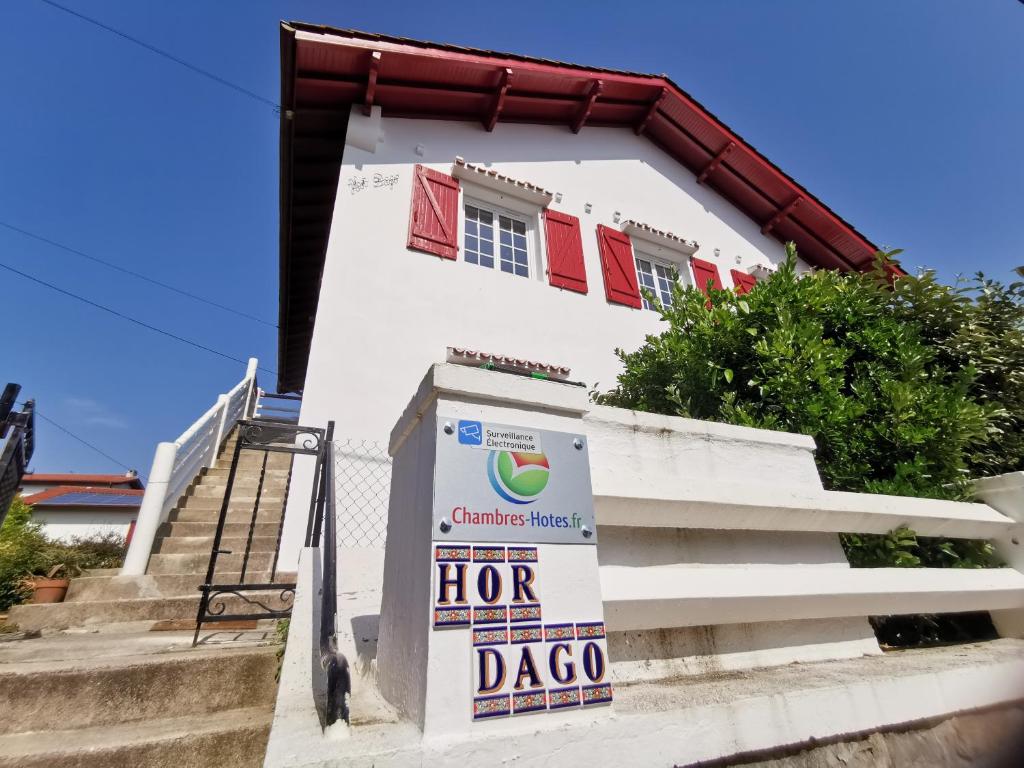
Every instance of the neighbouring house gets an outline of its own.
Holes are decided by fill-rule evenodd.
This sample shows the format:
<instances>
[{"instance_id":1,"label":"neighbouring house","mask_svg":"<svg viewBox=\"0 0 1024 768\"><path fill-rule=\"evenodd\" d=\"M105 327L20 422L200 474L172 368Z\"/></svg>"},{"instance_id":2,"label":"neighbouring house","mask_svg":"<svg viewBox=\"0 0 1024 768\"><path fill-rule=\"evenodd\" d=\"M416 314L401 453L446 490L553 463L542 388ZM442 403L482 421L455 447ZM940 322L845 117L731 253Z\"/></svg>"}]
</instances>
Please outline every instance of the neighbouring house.
<instances>
[{"instance_id":1,"label":"neighbouring house","mask_svg":"<svg viewBox=\"0 0 1024 768\"><path fill-rule=\"evenodd\" d=\"M24 475L20 488L23 501L33 507L32 520L43 525L43 533L53 540L69 541L74 538L113 532L125 537L126 542L130 542L144 493L144 485L134 470L122 475L65 473L61 474L31 473Z\"/></svg>"}]
</instances>

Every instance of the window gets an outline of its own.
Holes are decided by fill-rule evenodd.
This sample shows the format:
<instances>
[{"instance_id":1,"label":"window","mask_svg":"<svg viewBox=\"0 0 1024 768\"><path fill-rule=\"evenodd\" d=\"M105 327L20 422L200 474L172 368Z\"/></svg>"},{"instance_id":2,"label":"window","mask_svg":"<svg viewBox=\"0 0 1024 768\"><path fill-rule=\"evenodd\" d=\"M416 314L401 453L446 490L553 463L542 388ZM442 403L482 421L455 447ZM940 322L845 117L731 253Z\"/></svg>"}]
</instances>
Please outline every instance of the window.
<instances>
[{"instance_id":1,"label":"window","mask_svg":"<svg viewBox=\"0 0 1024 768\"><path fill-rule=\"evenodd\" d=\"M672 285L674 281L674 267L667 263L658 261L638 252L635 259L638 283L641 292L642 304L645 309L656 309L642 293L645 288L664 306L672 306Z\"/></svg>"},{"instance_id":2,"label":"window","mask_svg":"<svg viewBox=\"0 0 1024 768\"><path fill-rule=\"evenodd\" d=\"M526 221L500 210L486 208L477 204L467 202L464 207L464 237L464 257L467 262L488 268L498 268L503 272L529 278L528 230Z\"/></svg>"}]
</instances>

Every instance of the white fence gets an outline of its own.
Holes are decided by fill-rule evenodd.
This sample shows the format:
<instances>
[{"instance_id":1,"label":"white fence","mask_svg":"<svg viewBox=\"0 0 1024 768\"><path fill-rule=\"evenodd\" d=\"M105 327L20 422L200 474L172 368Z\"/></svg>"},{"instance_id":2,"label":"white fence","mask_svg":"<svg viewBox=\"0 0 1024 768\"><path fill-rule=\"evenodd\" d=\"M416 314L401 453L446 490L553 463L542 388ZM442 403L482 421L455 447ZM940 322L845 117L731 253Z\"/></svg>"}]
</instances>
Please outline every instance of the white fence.
<instances>
[{"instance_id":1,"label":"white fence","mask_svg":"<svg viewBox=\"0 0 1024 768\"><path fill-rule=\"evenodd\" d=\"M248 413L255 389L258 360L250 357L244 378L228 392L219 396L216 402L173 442L163 442L157 446L132 540L127 553L121 575L141 575L145 573L157 531L177 501L200 472L215 461L219 448L236 423Z\"/></svg>"}]
</instances>

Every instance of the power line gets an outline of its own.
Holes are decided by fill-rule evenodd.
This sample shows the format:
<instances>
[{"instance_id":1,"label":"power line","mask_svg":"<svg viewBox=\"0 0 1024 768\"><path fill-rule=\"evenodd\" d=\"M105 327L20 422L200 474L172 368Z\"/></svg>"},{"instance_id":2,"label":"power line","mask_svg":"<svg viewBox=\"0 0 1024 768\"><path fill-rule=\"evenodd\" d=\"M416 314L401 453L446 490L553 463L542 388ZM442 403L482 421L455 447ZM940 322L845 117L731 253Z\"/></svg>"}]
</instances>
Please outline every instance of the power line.
<instances>
[{"instance_id":1,"label":"power line","mask_svg":"<svg viewBox=\"0 0 1024 768\"><path fill-rule=\"evenodd\" d=\"M133 468L119 461L96 446L83 438L75 434L54 420L41 413L37 408L33 408L34 414L79 442L85 445L110 461L126 470L132 470ZM24 403L19 403L19 405L24 405Z\"/></svg>"},{"instance_id":2,"label":"power line","mask_svg":"<svg viewBox=\"0 0 1024 768\"><path fill-rule=\"evenodd\" d=\"M0 220L0 225L10 230L104 266L108 268L128 275L197 301L274 328L279 326L255 316L205 298L104 260L4 221Z\"/></svg>"},{"instance_id":3,"label":"power line","mask_svg":"<svg viewBox=\"0 0 1024 768\"><path fill-rule=\"evenodd\" d=\"M46 287L98 309L102 310L122 319L180 342L211 353L220 357L247 365L247 361L217 350L167 331L156 327L73 293L0 262L0 267L31 281ZM276 377L276 371L262 367L258 368Z\"/></svg>"},{"instance_id":4,"label":"power line","mask_svg":"<svg viewBox=\"0 0 1024 768\"><path fill-rule=\"evenodd\" d=\"M43 3L102 29L186 68L200 75L269 106L273 108L276 112L280 112L280 105L274 101L227 80L209 71L192 64L172 54L90 17L66 7L52 0L39 0Z\"/></svg>"}]
</instances>

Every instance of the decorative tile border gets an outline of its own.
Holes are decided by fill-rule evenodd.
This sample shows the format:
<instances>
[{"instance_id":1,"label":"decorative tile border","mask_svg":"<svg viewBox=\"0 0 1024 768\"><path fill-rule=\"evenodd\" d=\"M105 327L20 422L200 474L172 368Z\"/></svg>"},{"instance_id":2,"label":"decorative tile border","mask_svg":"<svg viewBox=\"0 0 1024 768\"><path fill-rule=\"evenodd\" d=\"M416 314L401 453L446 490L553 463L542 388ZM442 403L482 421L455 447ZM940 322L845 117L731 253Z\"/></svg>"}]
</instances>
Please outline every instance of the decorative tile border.
<instances>
[{"instance_id":1,"label":"decorative tile border","mask_svg":"<svg viewBox=\"0 0 1024 768\"><path fill-rule=\"evenodd\" d=\"M551 689L549 692L549 709L557 709L578 706L581 704L580 688L576 687L568 687L570 688Z\"/></svg>"},{"instance_id":2,"label":"decorative tile border","mask_svg":"<svg viewBox=\"0 0 1024 768\"><path fill-rule=\"evenodd\" d=\"M506 716L511 714L510 698L509 694L494 695L496 696L475 697L473 701L473 719L476 720L499 716Z\"/></svg>"},{"instance_id":3,"label":"decorative tile border","mask_svg":"<svg viewBox=\"0 0 1024 768\"><path fill-rule=\"evenodd\" d=\"M532 626L512 627L510 631L510 636L509 640L511 644L516 644L538 642L543 641L543 634L541 625L534 625Z\"/></svg>"},{"instance_id":4,"label":"decorative tile border","mask_svg":"<svg viewBox=\"0 0 1024 768\"><path fill-rule=\"evenodd\" d=\"M610 682L596 685L583 686L583 702L584 706L608 703L612 702L612 688Z\"/></svg>"},{"instance_id":5,"label":"decorative tile border","mask_svg":"<svg viewBox=\"0 0 1024 768\"><path fill-rule=\"evenodd\" d=\"M451 608L435 608L434 613L434 628L443 627L470 626L471 617L470 608L466 607L455 607Z\"/></svg>"},{"instance_id":6,"label":"decorative tile border","mask_svg":"<svg viewBox=\"0 0 1024 768\"><path fill-rule=\"evenodd\" d=\"M508 619L508 608L505 606L474 606L472 610L473 625L505 623Z\"/></svg>"},{"instance_id":7,"label":"decorative tile border","mask_svg":"<svg viewBox=\"0 0 1024 768\"><path fill-rule=\"evenodd\" d=\"M508 562L538 562L537 547L510 547L508 549Z\"/></svg>"},{"instance_id":8,"label":"decorative tile border","mask_svg":"<svg viewBox=\"0 0 1024 768\"><path fill-rule=\"evenodd\" d=\"M605 627L604 622L590 622L586 623L576 623L576 637L581 640L588 639L601 639L605 638Z\"/></svg>"},{"instance_id":9,"label":"decorative tile border","mask_svg":"<svg viewBox=\"0 0 1024 768\"><path fill-rule=\"evenodd\" d=\"M473 629L473 646L505 645L509 642L509 631L503 627L501 628L489 628Z\"/></svg>"},{"instance_id":10,"label":"decorative tile border","mask_svg":"<svg viewBox=\"0 0 1024 768\"><path fill-rule=\"evenodd\" d=\"M547 709L547 693L542 690L538 692L519 693L512 695L513 712L517 714Z\"/></svg>"},{"instance_id":11,"label":"decorative tile border","mask_svg":"<svg viewBox=\"0 0 1024 768\"><path fill-rule=\"evenodd\" d=\"M505 553L506 551L504 546L481 546L477 547L473 547L473 562L505 562Z\"/></svg>"},{"instance_id":12,"label":"decorative tile border","mask_svg":"<svg viewBox=\"0 0 1024 768\"><path fill-rule=\"evenodd\" d=\"M510 606L508 619L510 623L515 623L529 621L537 621L541 620L541 605L538 603L535 604L518 606Z\"/></svg>"},{"instance_id":13,"label":"decorative tile border","mask_svg":"<svg viewBox=\"0 0 1024 768\"><path fill-rule=\"evenodd\" d=\"M469 562L470 558L471 546L435 546L435 562Z\"/></svg>"},{"instance_id":14,"label":"decorative tile border","mask_svg":"<svg viewBox=\"0 0 1024 768\"><path fill-rule=\"evenodd\" d=\"M544 625L544 630L545 640L549 641L570 640L575 640L574 624L568 623L566 624L554 624Z\"/></svg>"}]
</instances>

